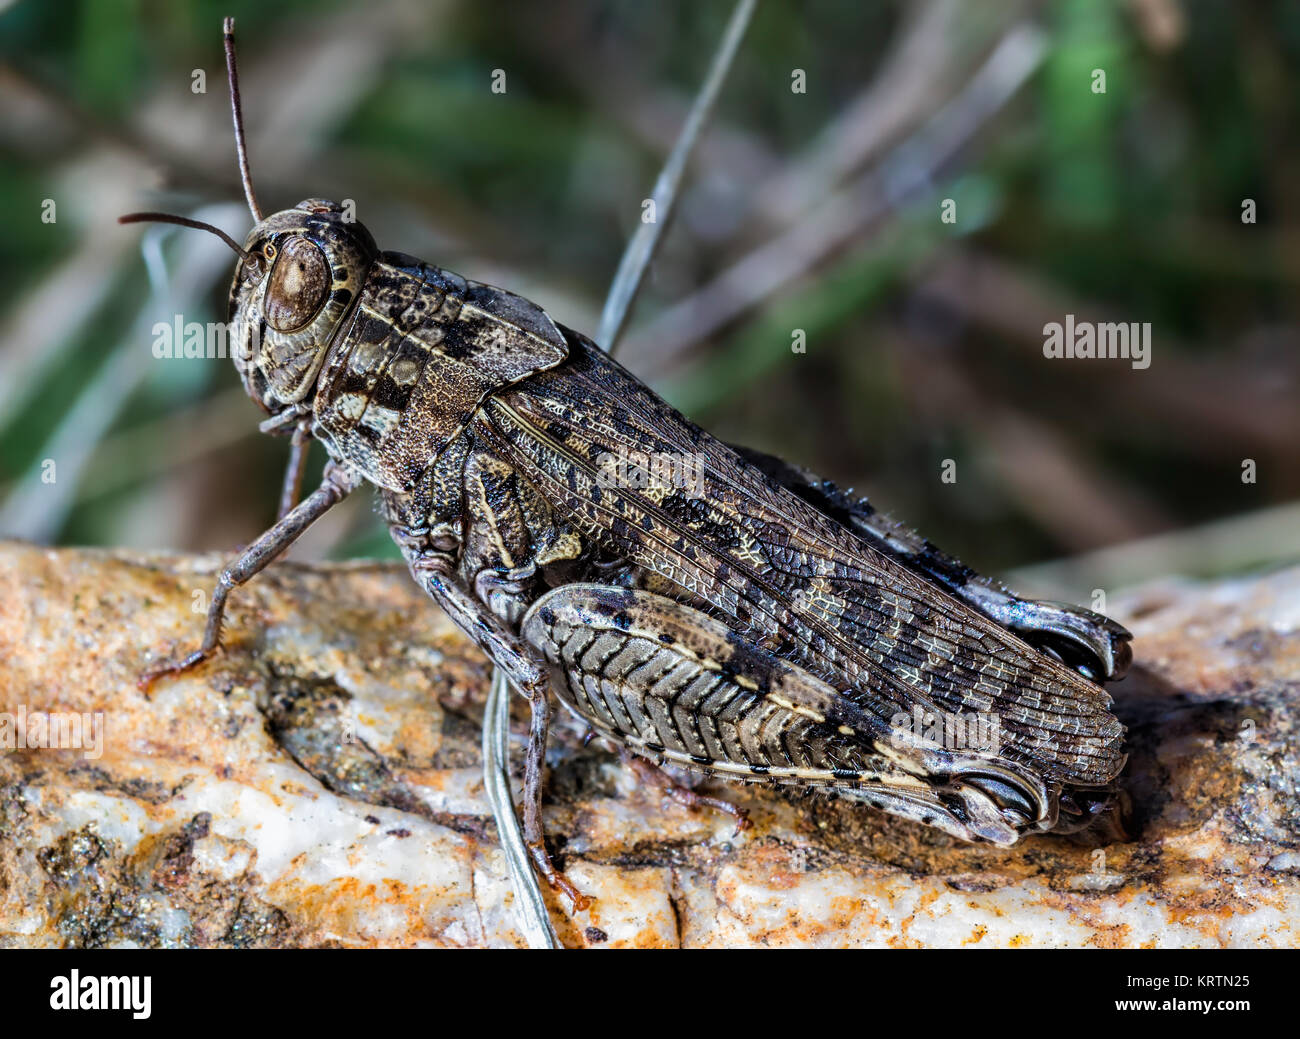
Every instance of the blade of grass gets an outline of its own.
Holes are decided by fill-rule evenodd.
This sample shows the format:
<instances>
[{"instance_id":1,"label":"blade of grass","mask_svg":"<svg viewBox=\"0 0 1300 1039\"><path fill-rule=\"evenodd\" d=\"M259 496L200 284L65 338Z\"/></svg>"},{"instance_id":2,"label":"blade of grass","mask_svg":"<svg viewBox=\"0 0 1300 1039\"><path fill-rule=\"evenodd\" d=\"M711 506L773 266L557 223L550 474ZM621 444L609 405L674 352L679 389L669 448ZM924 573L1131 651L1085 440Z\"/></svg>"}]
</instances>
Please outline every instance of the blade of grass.
<instances>
[{"instance_id":1,"label":"blade of grass","mask_svg":"<svg viewBox=\"0 0 1300 1039\"><path fill-rule=\"evenodd\" d=\"M515 897L516 920L531 948L559 948L540 887L516 817L508 770L509 754L508 741L510 688L504 672L495 668L485 711L482 747L486 791L498 828L499 837Z\"/></svg>"},{"instance_id":2,"label":"blade of grass","mask_svg":"<svg viewBox=\"0 0 1300 1039\"><path fill-rule=\"evenodd\" d=\"M148 376L154 357L144 346L151 340L150 330L166 302L166 308L181 314L192 309L229 266L228 253L214 243L198 242L184 258L176 275L168 275L159 243L175 229L162 225L148 229L141 244L152 288L126 338L93 379L44 445L28 471L13 484L0 510L0 529L13 536L40 542L50 541L59 531L77 499L79 483L104 435L117 419L135 391ZM229 217L228 207L222 206L200 212L220 220ZM57 480L46 479L44 466L47 459L57 463Z\"/></svg>"},{"instance_id":3,"label":"blade of grass","mask_svg":"<svg viewBox=\"0 0 1300 1039\"><path fill-rule=\"evenodd\" d=\"M654 207L654 220L640 223L625 249L605 303L596 339L597 343L610 354L614 352L634 300L674 210L687 164L703 129L708 122L737 50L754 12L757 0L738 0L705 80L694 102L679 136L658 177L651 196Z\"/></svg>"}]
</instances>

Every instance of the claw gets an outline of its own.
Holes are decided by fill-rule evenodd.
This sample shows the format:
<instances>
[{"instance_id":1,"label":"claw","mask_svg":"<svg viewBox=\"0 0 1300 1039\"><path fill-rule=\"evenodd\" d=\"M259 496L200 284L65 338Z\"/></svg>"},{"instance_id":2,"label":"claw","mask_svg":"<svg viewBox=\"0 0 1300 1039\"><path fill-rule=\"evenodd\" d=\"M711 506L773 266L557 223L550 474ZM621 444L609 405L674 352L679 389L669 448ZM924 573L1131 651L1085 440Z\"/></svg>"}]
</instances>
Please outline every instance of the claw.
<instances>
[{"instance_id":1,"label":"claw","mask_svg":"<svg viewBox=\"0 0 1300 1039\"><path fill-rule=\"evenodd\" d=\"M528 848L538 871L550 886L554 890L568 898L573 913L585 911L593 904L595 898L582 894L565 874L556 868L544 846L528 842Z\"/></svg>"},{"instance_id":2,"label":"claw","mask_svg":"<svg viewBox=\"0 0 1300 1039\"><path fill-rule=\"evenodd\" d=\"M595 900L591 897L581 893L563 873L558 872L552 882L552 886L569 899L571 906L571 912L576 913L588 910Z\"/></svg>"},{"instance_id":3,"label":"claw","mask_svg":"<svg viewBox=\"0 0 1300 1039\"><path fill-rule=\"evenodd\" d=\"M176 675L181 674L192 669L209 658L222 648L219 644L213 651L196 650L188 656L179 661L169 661L142 674L137 681L137 687L147 695L156 681L166 675Z\"/></svg>"},{"instance_id":4,"label":"claw","mask_svg":"<svg viewBox=\"0 0 1300 1039\"><path fill-rule=\"evenodd\" d=\"M692 808L706 807L730 816L735 820L734 837L752 828L753 824L748 815L748 811L726 800L698 794L686 788L679 787L675 790L670 789L668 795Z\"/></svg>"}]
</instances>

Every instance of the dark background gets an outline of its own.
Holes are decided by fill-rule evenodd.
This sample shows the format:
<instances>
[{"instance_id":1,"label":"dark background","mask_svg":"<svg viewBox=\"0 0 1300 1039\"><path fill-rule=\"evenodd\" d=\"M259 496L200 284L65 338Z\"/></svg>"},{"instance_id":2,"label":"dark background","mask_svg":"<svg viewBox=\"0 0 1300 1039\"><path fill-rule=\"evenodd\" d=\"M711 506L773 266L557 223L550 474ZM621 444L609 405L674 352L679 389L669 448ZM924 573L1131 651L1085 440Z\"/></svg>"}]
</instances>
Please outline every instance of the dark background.
<instances>
[{"instance_id":1,"label":"dark background","mask_svg":"<svg viewBox=\"0 0 1300 1039\"><path fill-rule=\"evenodd\" d=\"M995 572L1139 540L1138 547L1088 556L1082 569L1020 575L1073 591L1170 572L1204 574L1273 565L1300 555L1298 361L1297 76L1300 4L1164 1L1025 3L766 2L760 4L618 356L667 398L720 437L777 453L858 489L974 565ZM153 322L223 320L232 256L209 236L171 229L153 233L161 263L152 289L137 228L114 224L121 211L160 208L214 220L241 240L250 224L237 179L219 30L223 14L237 15L252 171L266 212L312 197L350 198L380 243L534 298L562 322L594 334L603 295L728 17L730 4L575 0L551 3L15 2L0 9L0 192L6 216L0 254L0 532L48 542L232 550L272 521L286 442L256 434L258 417L227 360L158 361L151 354ZM1042 325L1065 318L1152 322L1153 364L1044 359ZM305 537L298 556L395 555L366 495L355 496ZM1032 40L1042 33L1028 76L998 111L944 122L985 96L1000 42ZM957 201L957 224L940 223L941 199ZM506 70L507 93L490 92L493 69ZM57 223L40 221L43 199L57 201ZM1242 224L1242 200L1256 201L1257 224ZM940 481L943 459L956 460L957 483ZM1092 92L1092 69L1106 70L1107 93ZM791 92L794 68L806 71L807 93ZM807 334L806 354L790 351L794 328ZM191 92L193 69L205 70L207 93ZM1243 459L1257 462L1257 483L1242 482Z\"/></svg>"}]
</instances>

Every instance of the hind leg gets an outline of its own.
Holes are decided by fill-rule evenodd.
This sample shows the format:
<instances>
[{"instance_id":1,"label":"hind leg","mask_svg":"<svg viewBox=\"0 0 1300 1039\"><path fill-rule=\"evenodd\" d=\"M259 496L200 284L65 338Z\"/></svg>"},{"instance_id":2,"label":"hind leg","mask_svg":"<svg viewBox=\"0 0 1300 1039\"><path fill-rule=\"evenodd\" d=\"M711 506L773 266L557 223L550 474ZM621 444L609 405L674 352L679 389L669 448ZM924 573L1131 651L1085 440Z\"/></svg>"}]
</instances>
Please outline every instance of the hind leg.
<instances>
[{"instance_id":1,"label":"hind leg","mask_svg":"<svg viewBox=\"0 0 1300 1039\"><path fill-rule=\"evenodd\" d=\"M646 757L737 781L825 788L906 818L925 822L966 840L1011 844L1023 833L1050 828L1056 817L1055 795L1035 772L989 749L948 750L892 718L877 715L812 672L746 642L719 620L686 604L643 590L575 582L551 590L529 607L519 630L550 661L556 695L596 731Z\"/></svg>"}]
</instances>

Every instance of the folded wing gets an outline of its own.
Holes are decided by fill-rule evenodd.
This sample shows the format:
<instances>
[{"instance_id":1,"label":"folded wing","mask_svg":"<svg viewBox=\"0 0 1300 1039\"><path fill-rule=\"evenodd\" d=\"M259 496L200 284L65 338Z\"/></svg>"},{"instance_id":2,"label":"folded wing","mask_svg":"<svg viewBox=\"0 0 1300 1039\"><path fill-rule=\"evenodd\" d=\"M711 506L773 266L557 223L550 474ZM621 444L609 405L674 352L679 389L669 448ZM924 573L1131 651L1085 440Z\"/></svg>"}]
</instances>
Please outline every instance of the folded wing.
<instances>
[{"instance_id":1,"label":"folded wing","mask_svg":"<svg viewBox=\"0 0 1300 1039\"><path fill-rule=\"evenodd\" d=\"M479 420L484 431L517 458L588 538L673 582L758 643L793 658L844 692L851 726L871 725L886 736L891 716L915 708L957 713L993 712L1001 726L1004 755L1039 768L1045 778L1084 784L1107 783L1121 768L1123 728L1109 712L1110 697L1101 689L885 555L775 482L675 411L589 343L570 331L570 359L562 366L488 399ZM679 475L675 482L655 478L655 472Z\"/></svg>"}]
</instances>

